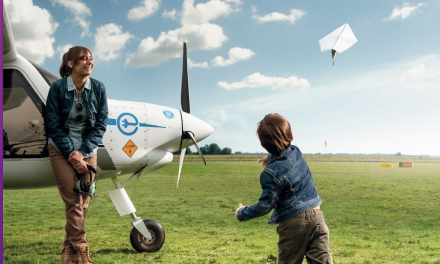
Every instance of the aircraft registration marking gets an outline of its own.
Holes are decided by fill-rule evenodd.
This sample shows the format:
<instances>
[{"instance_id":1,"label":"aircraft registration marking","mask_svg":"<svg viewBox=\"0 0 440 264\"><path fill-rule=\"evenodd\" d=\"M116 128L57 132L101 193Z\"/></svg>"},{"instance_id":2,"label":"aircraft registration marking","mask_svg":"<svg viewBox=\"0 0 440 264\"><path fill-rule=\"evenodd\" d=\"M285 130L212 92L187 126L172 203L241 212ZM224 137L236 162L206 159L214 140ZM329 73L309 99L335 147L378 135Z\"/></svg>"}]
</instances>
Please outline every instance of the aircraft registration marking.
<instances>
[{"instance_id":1,"label":"aircraft registration marking","mask_svg":"<svg viewBox=\"0 0 440 264\"><path fill-rule=\"evenodd\" d=\"M122 149L127 155L131 158L135 152L138 148L131 140L129 140Z\"/></svg>"}]
</instances>

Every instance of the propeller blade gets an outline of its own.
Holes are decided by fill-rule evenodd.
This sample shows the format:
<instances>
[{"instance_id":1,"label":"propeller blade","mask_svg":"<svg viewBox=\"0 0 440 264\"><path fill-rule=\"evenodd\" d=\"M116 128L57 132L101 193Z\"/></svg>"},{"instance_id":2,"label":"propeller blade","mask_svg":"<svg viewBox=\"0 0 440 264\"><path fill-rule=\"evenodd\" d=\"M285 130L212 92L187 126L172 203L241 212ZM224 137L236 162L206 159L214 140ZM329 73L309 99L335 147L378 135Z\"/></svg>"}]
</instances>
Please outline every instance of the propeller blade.
<instances>
[{"instance_id":1,"label":"propeller blade","mask_svg":"<svg viewBox=\"0 0 440 264\"><path fill-rule=\"evenodd\" d=\"M182 167L185 154L186 150L186 148L185 148L181 150L180 157L179 165L178 178L176 188L178 188L181 172Z\"/></svg>"},{"instance_id":2,"label":"propeller blade","mask_svg":"<svg viewBox=\"0 0 440 264\"><path fill-rule=\"evenodd\" d=\"M182 76L181 97L181 106L183 111L187 113L190 113L190 104L189 85L188 80L187 59L187 51L186 44L184 41L183 50L183 63Z\"/></svg>"},{"instance_id":3,"label":"propeller blade","mask_svg":"<svg viewBox=\"0 0 440 264\"><path fill-rule=\"evenodd\" d=\"M206 161L203 154L202 153L199 147L198 146L196 141L192 133L193 132L187 131L185 131L185 136L187 136L193 141L194 145L196 148L203 161L206 167Z\"/></svg>"},{"instance_id":4,"label":"propeller blade","mask_svg":"<svg viewBox=\"0 0 440 264\"><path fill-rule=\"evenodd\" d=\"M332 56L333 64L334 66L336 54L336 50L332 49Z\"/></svg>"}]
</instances>

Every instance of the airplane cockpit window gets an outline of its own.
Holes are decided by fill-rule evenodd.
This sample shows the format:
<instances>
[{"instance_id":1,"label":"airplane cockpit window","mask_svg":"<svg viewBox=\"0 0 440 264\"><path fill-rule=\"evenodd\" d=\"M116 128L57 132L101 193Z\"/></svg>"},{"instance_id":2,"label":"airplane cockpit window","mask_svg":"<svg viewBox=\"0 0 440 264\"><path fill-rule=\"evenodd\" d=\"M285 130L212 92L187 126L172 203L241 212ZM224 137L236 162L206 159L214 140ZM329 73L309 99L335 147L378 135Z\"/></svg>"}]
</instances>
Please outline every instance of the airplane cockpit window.
<instances>
[{"instance_id":1,"label":"airplane cockpit window","mask_svg":"<svg viewBox=\"0 0 440 264\"><path fill-rule=\"evenodd\" d=\"M49 86L55 81L59 79L61 79L61 77L53 73L38 65L33 63L34 62L29 61L38 71L49 85Z\"/></svg>"},{"instance_id":2,"label":"airplane cockpit window","mask_svg":"<svg viewBox=\"0 0 440 264\"><path fill-rule=\"evenodd\" d=\"M47 143L44 126L44 120L43 116L44 106L33 89L20 71L12 69L3 69L3 158L25 158L48 157L47 147Z\"/></svg>"}]
</instances>

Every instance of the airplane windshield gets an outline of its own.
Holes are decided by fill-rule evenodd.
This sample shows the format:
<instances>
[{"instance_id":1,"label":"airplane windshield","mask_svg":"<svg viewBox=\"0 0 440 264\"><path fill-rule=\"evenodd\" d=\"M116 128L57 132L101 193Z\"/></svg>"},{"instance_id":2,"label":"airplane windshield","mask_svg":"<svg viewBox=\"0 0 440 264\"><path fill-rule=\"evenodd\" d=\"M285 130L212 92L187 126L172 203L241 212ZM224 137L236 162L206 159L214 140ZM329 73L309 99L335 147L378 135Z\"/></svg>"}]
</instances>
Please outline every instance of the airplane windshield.
<instances>
[{"instance_id":1,"label":"airplane windshield","mask_svg":"<svg viewBox=\"0 0 440 264\"><path fill-rule=\"evenodd\" d=\"M61 79L61 77L40 66L30 61L29 61L38 71L49 85L49 86L55 81L59 79Z\"/></svg>"}]
</instances>

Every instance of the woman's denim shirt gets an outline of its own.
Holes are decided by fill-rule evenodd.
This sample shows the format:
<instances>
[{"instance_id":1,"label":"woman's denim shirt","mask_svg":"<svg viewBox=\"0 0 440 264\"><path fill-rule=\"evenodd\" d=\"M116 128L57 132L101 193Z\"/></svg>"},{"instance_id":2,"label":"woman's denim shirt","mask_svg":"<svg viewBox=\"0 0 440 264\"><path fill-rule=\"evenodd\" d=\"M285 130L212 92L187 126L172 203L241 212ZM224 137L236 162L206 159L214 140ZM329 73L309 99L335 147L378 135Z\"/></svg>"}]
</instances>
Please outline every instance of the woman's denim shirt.
<instances>
[{"instance_id":1,"label":"woman's denim shirt","mask_svg":"<svg viewBox=\"0 0 440 264\"><path fill-rule=\"evenodd\" d=\"M308 211L321 204L322 200L318 195L314 184L312 175L306 162L300 150L295 146L291 145L279 154L269 154L267 167L263 171L260 176L260 183L262 187L262 193L258 203L243 208L238 211L237 216L240 222L268 214L273 209L273 213L268 224L277 224L302 213Z\"/></svg>"}]
</instances>

